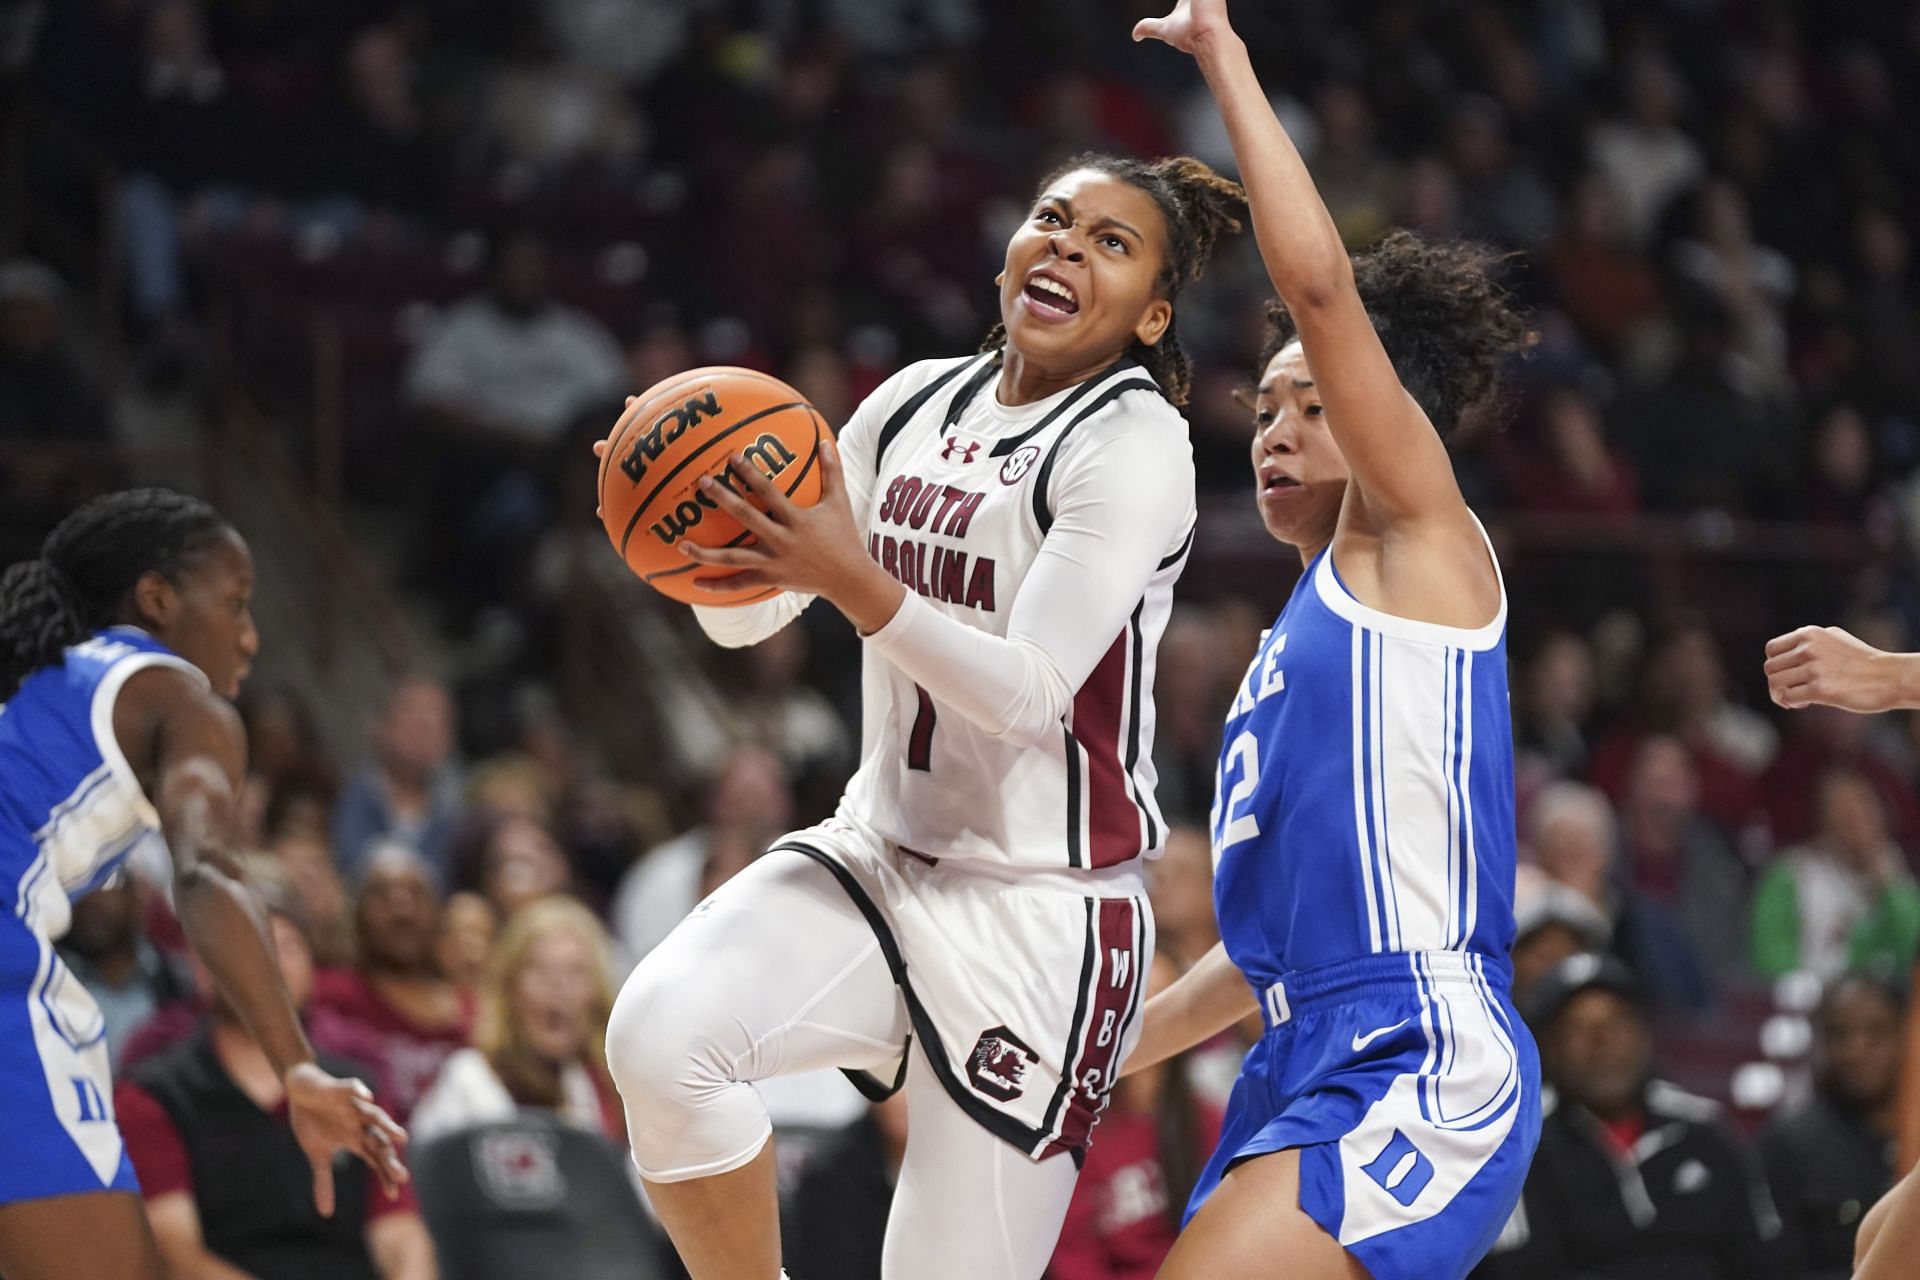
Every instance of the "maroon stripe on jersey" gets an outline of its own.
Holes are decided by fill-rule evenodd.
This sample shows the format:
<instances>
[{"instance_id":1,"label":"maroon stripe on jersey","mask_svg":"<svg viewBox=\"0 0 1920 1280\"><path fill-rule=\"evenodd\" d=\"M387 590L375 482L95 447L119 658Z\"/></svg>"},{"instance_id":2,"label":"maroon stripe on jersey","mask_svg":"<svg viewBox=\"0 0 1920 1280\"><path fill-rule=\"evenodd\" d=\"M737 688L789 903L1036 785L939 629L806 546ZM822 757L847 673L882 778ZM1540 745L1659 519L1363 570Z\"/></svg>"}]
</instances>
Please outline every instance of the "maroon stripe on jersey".
<instances>
[{"instance_id":1,"label":"maroon stripe on jersey","mask_svg":"<svg viewBox=\"0 0 1920 1280\"><path fill-rule=\"evenodd\" d=\"M1070 1093L1058 1136L1040 1157L1083 1148L1089 1140L1095 1120L1107 1102L1118 1069L1117 1057L1137 992L1142 982L1138 901L1130 898L1099 899L1096 914L1097 957L1090 1012L1070 1056Z\"/></svg>"},{"instance_id":2,"label":"maroon stripe on jersey","mask_svg":"<svg viewBox=\"0 0 1920 1280\"><path fill-rule=\"evenodd\" d=\"M1090 850L1089 867L1098 868L1116 865L1138 855L1142 849L1141 809L1132 797L1120 739L1132 634L1130 629L1123 631L1076 694L1073 706L1072 733L1086 751L1088 760L1086 796Z\"/></svg>"}]
</instances>

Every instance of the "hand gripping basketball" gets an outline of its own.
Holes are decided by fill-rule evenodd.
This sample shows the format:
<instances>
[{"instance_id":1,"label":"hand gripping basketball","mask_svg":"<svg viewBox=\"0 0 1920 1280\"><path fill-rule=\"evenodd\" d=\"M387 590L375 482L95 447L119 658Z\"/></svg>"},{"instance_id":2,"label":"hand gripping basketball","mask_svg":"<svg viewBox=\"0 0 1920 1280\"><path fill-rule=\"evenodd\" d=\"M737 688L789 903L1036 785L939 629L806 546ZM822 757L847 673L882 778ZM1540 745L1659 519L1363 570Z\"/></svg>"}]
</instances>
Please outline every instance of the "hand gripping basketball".
<instances>
[{"instance_id":1,"label":"hand gripping basketball","mask_svg":"<svg viewBox=\"0 0 1920 1280\"><path fill-rule=\"evenodd\" d=\"M798 392L780 380L746 369L714 366L674 376L630 400L606 441L597 442L599 514L614 548L641 579L675 600L720 605L746 604L773 595L778 588L710 573L683 553L683 547L743 547L755 536L718 497L749 493L748 475L764 480L764 490L796 509L811 506L821 495L820 443L832 436L825 422Z\"/></svg>"}]
</instances>

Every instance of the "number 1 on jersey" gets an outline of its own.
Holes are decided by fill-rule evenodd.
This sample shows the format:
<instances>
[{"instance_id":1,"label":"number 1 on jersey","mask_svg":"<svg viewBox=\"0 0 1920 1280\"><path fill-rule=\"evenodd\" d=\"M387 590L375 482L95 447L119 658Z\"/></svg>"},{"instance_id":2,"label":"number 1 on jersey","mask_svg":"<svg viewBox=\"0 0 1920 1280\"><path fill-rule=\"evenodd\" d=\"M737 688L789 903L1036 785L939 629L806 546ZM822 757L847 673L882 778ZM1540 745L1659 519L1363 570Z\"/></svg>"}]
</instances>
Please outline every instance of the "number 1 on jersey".
<instances>
[{"instance_id":1,"label":"number 1 on jersey","mask_svg":"<svg viewBox=\"0 0 1920 1280\"><path fill-rule=\"evenodd\" d=\"M908 742L908 766L910 770L930 771L931 744L937 717L933 702L927 691L916 684L915 688L918 699L918 709Z\"/></svg>"}]
</instances>

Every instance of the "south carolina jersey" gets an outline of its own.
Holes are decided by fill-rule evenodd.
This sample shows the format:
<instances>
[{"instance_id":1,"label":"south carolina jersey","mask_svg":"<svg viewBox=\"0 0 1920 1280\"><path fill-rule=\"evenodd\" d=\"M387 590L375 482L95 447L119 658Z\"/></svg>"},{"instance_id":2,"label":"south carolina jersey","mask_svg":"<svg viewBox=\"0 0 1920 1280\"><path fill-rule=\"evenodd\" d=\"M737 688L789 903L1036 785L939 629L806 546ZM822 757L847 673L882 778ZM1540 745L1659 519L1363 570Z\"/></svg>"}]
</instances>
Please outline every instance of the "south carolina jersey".
<instances>
[{"instance_id":1,"label":"south carolina jersey","mask_svg":"<svg viewBox=\"0 0 1920 1280\"><path fill-rule=\"evenodd\" d=\"M867 639L863 676L862 762L840 812L892 844L932 857L1055 869L1117 867L1157 848L1166 827L1155 802L1152 758L1154 657L1195 527L1193 464L1185 421L1140 366L1129 360L1036 403L1011 407L997 403L998 354L916 364L891 378L859 407L839 438L855 520L874 560L909 590L895 620ZM742 609L699 609L702 626L722 644L752 644L791 620L811 597L787 595Z\"/></svg>"},{"instance_id":2,"label":"south carolina jersey","mask_svg":"<svg viewBox=\"0 0 1920 1280\"><path fill-rule=\"evenodd\" d=\"M32 673L0 711L0 1107L8 1117L8 1158L0 1163L0 1203L107 1189L130 1191L137 1185L113 1116L104 1021L94 1000L60 959L52 944L69 928L71 901L103 882L143 843L160 841L159 818L118 744L113 725L114 702L132 674L155 665L179 668L205 684L199 670L135 628L112 628L66 650L63 662Z\"/></svg>"},{"instance_id":3,"label":"south carolina jersey","mask_svg":"<svg viewBox=\"0 0 1920 1280\"><path fill-rule=\"evenodd\" d=\"M1257 986L1295 971L1381 952L1467 951L1504 961L1513 937L1512 895L1515 871L1513 764L1505 644L1505 595L1495 620L1474 631L1392 617L1363 605L1345 590L1329 549L1309 564L1246 674L1226 720L1212 819L1217 914L1227 953Z\"/></svg>"}]
</instances>

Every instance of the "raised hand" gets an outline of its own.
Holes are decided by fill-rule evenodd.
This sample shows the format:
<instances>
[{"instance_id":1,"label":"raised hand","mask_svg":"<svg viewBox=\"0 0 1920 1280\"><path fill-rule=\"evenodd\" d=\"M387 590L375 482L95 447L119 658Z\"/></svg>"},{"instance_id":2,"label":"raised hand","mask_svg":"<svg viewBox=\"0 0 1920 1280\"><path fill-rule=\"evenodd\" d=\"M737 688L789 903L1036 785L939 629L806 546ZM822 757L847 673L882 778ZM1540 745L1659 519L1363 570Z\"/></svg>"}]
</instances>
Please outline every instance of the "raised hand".
<instances>
[{"instance_id":1,"label":"raised hand","mask_svg":"<svg viewBox=\"0 0 1920 1280\"><path fill-rule=\"evenodd\" d=\"M1227 13L1226 0L1178 0L1175 9L1165 17L1139 20L1133 31L1133 40L1158 40L1191 55L1197 54L1201 46L1209 41L1233 34Z\"/></svg>"},{"instance_id":2,"label":"raised hand","mask_svg":"<svg viewBox=\"0 0 1920 1280\"><path fill-rule=\"evenodd\" d=\"M1809 626L1775 638L1767 643L1765 669L1770 697L1778 705L1790 709L1820 704L1860 713L1884 711L1903 704L1901 688L1902 655L1889 654L1865 643L1840 628Z\"/></svg>"},{"instance_id":3,"label":"raised hand","mask_svg":"<svg viewBox=\"0 0 1920 1280\"><path fill-rule=\"evenodd\" d=\"M373 1102L370 1089L358 1080L336 1078L310 1062L289 1069L285 1078L290 1125L313 1170L315 1204L323 1216L332 1217L335 1203L332 1163L335 1152L345 1149L367 1164L390 1196L410 1177L397 1152L407 1139L406 1131Z\"/></svg>"}]
</instances>

